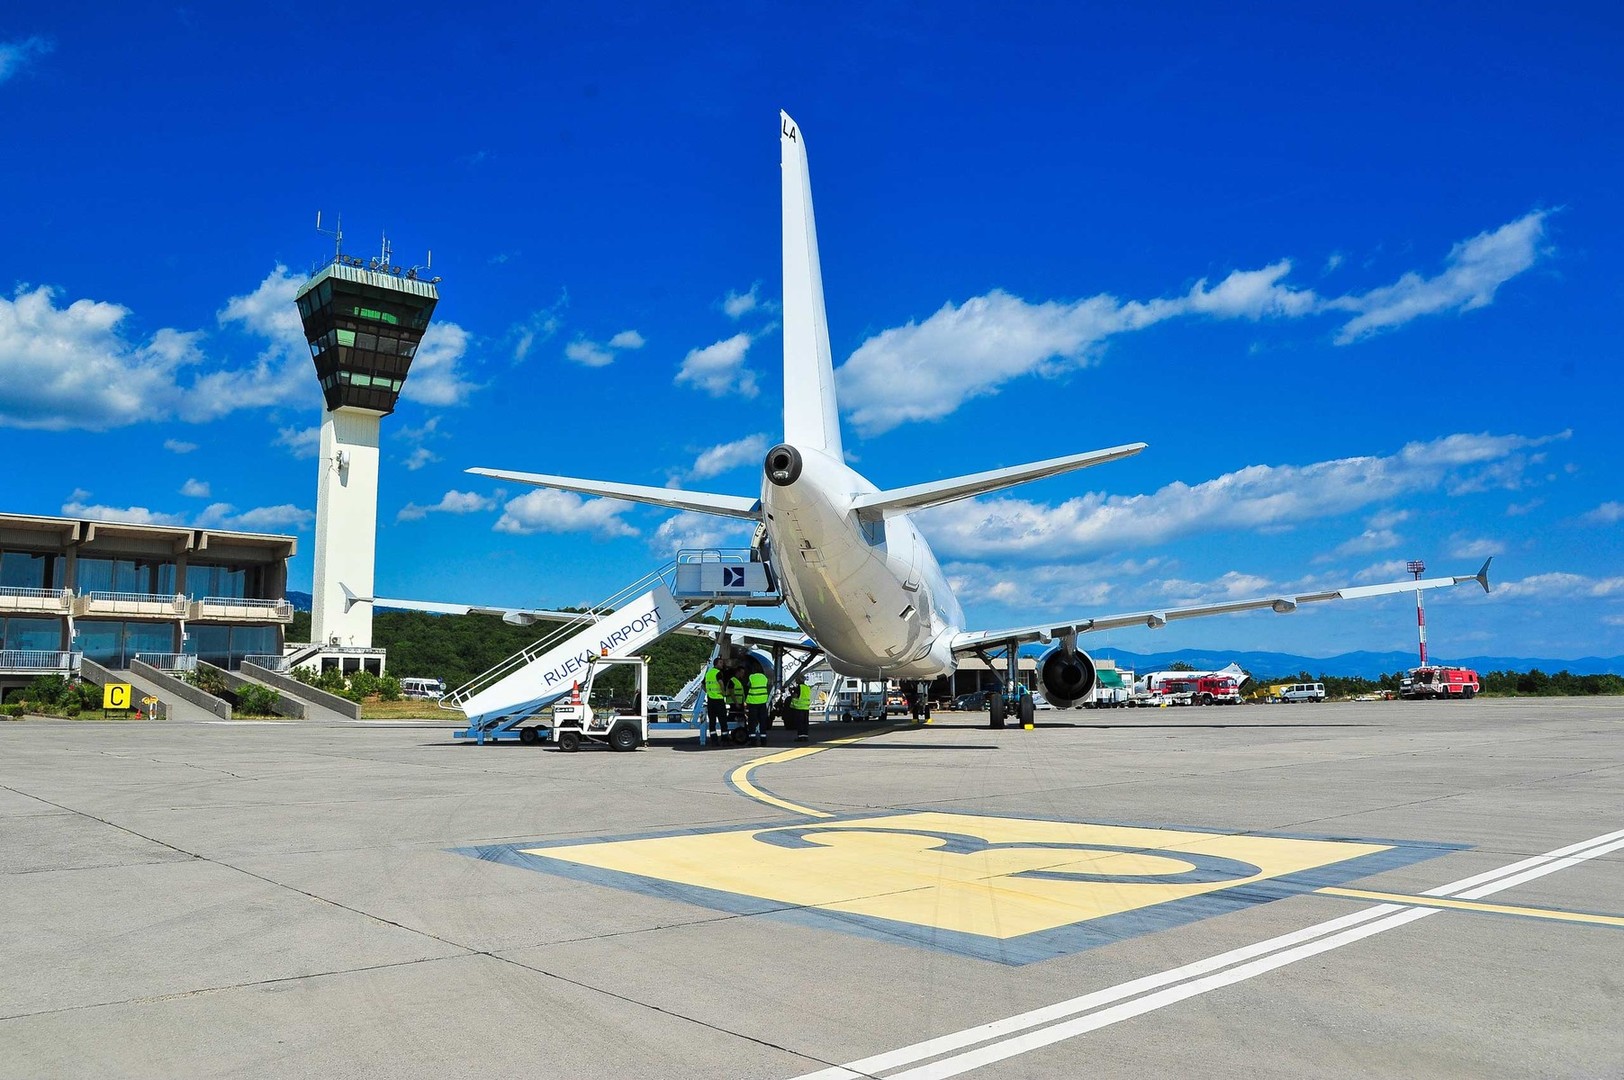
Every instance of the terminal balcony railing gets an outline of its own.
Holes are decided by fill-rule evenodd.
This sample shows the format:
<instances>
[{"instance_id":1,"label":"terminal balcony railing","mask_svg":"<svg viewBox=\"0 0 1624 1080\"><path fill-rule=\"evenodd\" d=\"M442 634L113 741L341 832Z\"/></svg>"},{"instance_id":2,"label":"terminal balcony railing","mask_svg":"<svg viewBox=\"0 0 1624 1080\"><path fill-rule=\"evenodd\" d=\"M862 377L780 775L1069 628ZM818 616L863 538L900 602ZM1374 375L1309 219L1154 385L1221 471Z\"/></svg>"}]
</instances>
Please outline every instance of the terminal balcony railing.
<instances>
[{"instance_id":1,"label":"terminal balcony railing","mask_svg":"<svg viewBox=\"0 0 1624 1080\"><path fill-rule=\"evenodd\" d=\"M187 615L188 601L184 595L101 591L90 591L79 596L78 615L136 615L183 618Z\"/></svg>"},{"instance_id":2,"label":"terminal balcony railing","mask_svg":"<svg viewBox=\"0 0 1624 1080\"><path fill-rule=\"evenodd\" d=\"M0 612L17 612L71 614L73 603L73 592L67 589L49 589L6 586L0 588Z\"/></svg>"},{"instance_id":3,"label":"terminal balcony railing","mask_svg":"<svg viewBox=\"0 0 1624 1080\"><path fill-rule=\"evenodd\" d=\"M134 654L133 658L161 671L173 673L182 673L197 671L198 658L195 654L177 653L157 653L139 652Z\"/></svg>"},{"instance_id":4,"label":"terminal balcony railing","mask_svg":"<svg viewBox=\"0 0 1624 1080\"><path fill-rule=\"evenodd\" d=\"M273 672L282 673L288 671L291 666L291 657L283 654L248 654L242 657L242 662L256 666Z\"/></svg>"},{"instance_id":5,"label":"terminal balcony railing","mask_svg":"<svg viewBox=\"0 0 1624 1080\"><path fill-rule=\"evenodd\" d=\"M291 602L285 599L267 599L232 597L204 597L191 603L189 617L193 620L224 619L245 619L291 623L294 611Z\"/></svg>"},{"instance_id":6,"label":"terminal balcony railing","mask_svg":"<svg viewBox=\"0 0 1624 1080\"><path fill-rule=\"evenodd\" d=\"M77 672L82 658L82 653L74 651L36 650L0 650L0 671L9 674L40 674Z\"/></svg>"}]
</instances>

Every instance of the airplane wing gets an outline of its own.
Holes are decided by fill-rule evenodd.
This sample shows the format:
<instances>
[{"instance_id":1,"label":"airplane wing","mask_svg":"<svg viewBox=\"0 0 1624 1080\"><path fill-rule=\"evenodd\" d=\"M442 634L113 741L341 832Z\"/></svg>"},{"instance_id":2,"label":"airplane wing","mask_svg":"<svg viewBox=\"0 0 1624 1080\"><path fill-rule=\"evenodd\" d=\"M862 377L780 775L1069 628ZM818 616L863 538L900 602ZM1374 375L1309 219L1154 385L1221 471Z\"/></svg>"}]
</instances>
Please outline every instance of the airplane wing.
<instances>
[{"instance_id":1,"label":"airplane wing","mask_svg":"<svg viewBox=\"0 0 1624 1080\"><path fill-rule=\"evenodd\" d=\"M952 646L953 653L966 653L985 648L1038 641L1045 642L1075 634L1140 625L1156 629L1172 621L1252 610L1269 609L1282 614L1292 612L1301 604L1340 599L1353 599L1398 593L1449 587L1469 582L1479 583L1486 592L1490 591L1488 572L1491 557L1475 575L1400 581L1295 595L1277 595L1179 608L1171 608L1101 616L1073 621L984 631L962 632L953 637Z\"/></svg>"},{"instance_id":2,"label":"airplane wing","mask_svg":"<svg viewBox=\"0 0 1624 1080\"><path fill-rule=\"evenodd\" d=\"M524 484L696 512L756 520L760 518L760 500L755 498L688 491L677 489L472 467L468 473Z\"/></svg>"},{"instance_id":3,"label":"airplane wing","mask_svg":"<svg viewBox=\"0 0 1624 1080\"><path fill-rule=\"evenodd\" d=\"M574 622L584 623L596 621L599 617L590 613L446 603L406 599L373 597L374 611L389 609L420 611L433 614L467 615L471 614L501 616L506 623L525 627L539 621Z\"/></svg>"},{"instance_id":4,"label":"airplane wing","mask_svg":"<svg viewBox=\"0 0 1624 1080\"><path fill-rule=\"evenodd\" d=\"M1110 462L1136 454L1146 448L1146 443L1133 443L1102 450L1049 459L1039 462L925 483L908 487L858 495L851 506L858 511L887 511L912 512L1080 469Z\"/></svg>"},{"instance_id":5,"label":"airplane wing","mask_svg":"<svg viewBox=\"0 0 1624 1080\"><path fill-rule=\"evenodd\" d=\"M434 614L499 616L510 625L527 626L542 621L566 623L592 623L603 617L590 613L449 603L407 599L378 597L373 600L374 610L394 609L424 612ZM695 622L679 626L673 633L709 638L712 642L725 632L732 643L748 646L774 646L811 651L820 649L806 634L798 630L775 630L731 625L725 628L718 624Z\"/></svg>"}]
</instances>

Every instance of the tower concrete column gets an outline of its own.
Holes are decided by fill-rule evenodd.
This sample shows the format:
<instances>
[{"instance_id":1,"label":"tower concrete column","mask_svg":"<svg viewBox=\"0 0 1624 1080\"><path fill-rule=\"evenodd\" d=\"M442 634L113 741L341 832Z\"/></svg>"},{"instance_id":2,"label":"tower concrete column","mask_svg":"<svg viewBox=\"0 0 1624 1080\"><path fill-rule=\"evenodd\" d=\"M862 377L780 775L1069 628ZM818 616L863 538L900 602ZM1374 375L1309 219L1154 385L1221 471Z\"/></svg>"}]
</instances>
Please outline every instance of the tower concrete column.
<instances>
[{"instance_id":1,"label":"tower concrete column","mask_svg":"<svg viewBox=\"0 0 1624 1080\"><path fill-rule=\"evenodd\" d=\"M312 615L312 637L315 642L357 647L372 646L372 609L379 468L380 413L348 407L324 411L320 437L320 456L315 534ZM353 597L365 598L364 602L348 603L345 588Z\"/></svg>"}]
</instances>

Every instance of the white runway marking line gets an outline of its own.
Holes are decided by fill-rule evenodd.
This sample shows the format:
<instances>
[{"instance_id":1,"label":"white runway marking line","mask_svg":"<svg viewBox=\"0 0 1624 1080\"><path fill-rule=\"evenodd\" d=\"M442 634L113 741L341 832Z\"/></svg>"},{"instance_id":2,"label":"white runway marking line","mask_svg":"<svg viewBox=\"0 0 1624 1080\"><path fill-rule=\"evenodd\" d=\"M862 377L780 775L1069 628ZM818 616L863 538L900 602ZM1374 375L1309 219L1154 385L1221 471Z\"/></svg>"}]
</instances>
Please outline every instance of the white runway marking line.
<instances>
[{"instance_id":1,"label":"white runway marking line","mask_svg":"<svg viewBox=\"0 0 1624 1080\"><path fill-rule=\"evenodd\" d=\"M1234 984L1275 969L1438 913L1441 909L1384 904L1164 972L1007 1018L931 1039L879 1055L805 1074L794 1080L859 1080L979 1044L987 1045L890 1076L887 1080L932 1080L949 1077L1080 1035L1215 989ZM1477 899L1624 848L1624 830L1619 830L1432 889L1422 895Z\"/></svg>"}]
</instances>

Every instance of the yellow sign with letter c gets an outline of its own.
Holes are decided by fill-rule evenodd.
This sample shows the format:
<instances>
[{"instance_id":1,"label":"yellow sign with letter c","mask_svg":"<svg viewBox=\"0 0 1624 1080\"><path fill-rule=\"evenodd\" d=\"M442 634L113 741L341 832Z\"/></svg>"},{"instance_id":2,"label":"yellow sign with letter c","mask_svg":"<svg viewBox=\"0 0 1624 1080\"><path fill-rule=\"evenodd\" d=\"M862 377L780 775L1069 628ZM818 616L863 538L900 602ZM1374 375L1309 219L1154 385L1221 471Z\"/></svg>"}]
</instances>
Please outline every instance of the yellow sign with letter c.
<instances>
[{"instance_id":1,"label":"yellow sign with letter c","mask_svg":"<svg viewBox=\"0 0 1624 1080\"><path fill-rule=\"evenodd\" d=\"M132 688L130 684L124 683L112 683L104 685L104 710L127 710L131 708L132 694Z\"/></svg>"}]
</instances>

